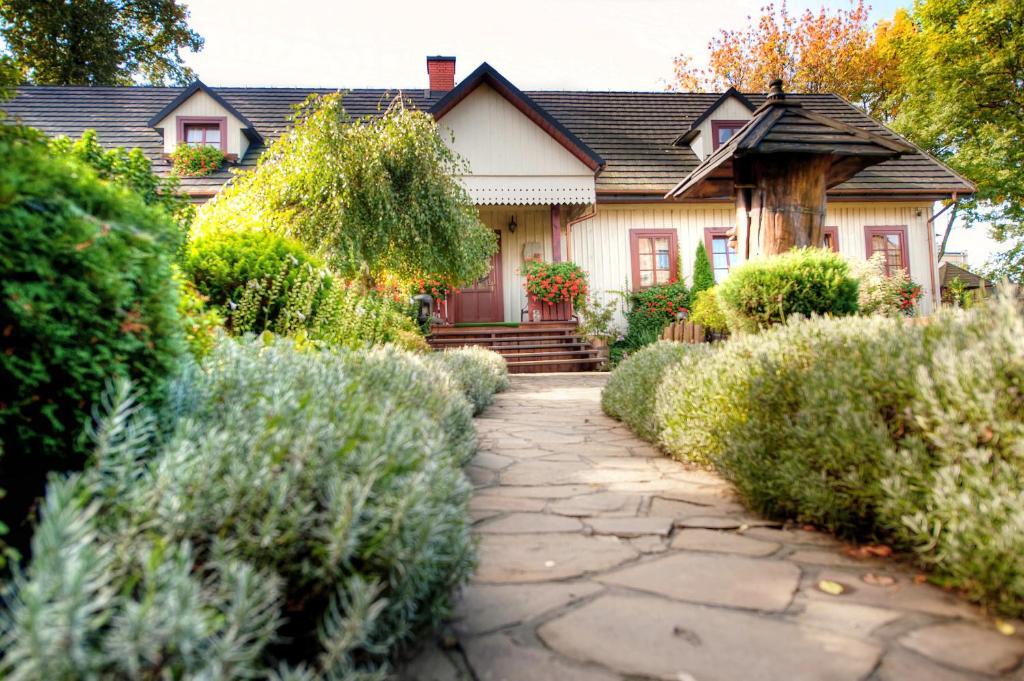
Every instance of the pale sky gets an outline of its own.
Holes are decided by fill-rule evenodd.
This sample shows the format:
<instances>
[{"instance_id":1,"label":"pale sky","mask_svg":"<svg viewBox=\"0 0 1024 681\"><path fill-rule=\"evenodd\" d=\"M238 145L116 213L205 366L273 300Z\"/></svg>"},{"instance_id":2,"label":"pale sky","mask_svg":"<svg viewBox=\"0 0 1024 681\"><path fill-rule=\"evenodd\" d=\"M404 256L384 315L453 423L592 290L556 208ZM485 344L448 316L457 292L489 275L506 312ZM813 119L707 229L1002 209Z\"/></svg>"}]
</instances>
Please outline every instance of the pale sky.
<instances>
[{"instance_id":1,"label":"pale sky","mask_svg":"<svg viewBox=\"0 0 1024 681\"><path fill-rule=\"evenodd\" d=\"M191 12L190 25L207 40L203 52L182 56L208 86L260 86L421 88L427 84L425 55L436 54L457 56L457 81L486 60L521 89L662 90L672 75L672 57L684 52L703 60L709 40L721 28L742 28L769 0L288 0L184 0ZM949 250L968 250L971 264L982 264L994 248L983 227L954 231ZM849 0L789 0L791 14L822 6L849 8ZM878 0L872 3L872 20L890 17L897 7L909 6L912 0Z\"/></svg>"}]
</instances>

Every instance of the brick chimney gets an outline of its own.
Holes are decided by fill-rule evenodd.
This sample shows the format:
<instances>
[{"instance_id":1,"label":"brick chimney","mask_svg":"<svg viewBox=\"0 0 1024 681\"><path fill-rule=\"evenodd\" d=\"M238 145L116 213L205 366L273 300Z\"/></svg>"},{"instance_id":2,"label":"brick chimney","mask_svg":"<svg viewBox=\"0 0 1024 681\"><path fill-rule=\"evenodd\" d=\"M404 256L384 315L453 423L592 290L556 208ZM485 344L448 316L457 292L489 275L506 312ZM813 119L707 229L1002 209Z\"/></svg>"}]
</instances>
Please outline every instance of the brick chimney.
<instances>
[{"instance_id":1,"label":"brick chimney","mask_svg":"<svg viewBox=\"0 0 1024 681\"><path fill-rule=\"evenodd\" d=\"M429 91L434 92L444 93L454 89L456 58L452 56L427 56L427 71L429 75Z\"/></svg>"}]
</instances>

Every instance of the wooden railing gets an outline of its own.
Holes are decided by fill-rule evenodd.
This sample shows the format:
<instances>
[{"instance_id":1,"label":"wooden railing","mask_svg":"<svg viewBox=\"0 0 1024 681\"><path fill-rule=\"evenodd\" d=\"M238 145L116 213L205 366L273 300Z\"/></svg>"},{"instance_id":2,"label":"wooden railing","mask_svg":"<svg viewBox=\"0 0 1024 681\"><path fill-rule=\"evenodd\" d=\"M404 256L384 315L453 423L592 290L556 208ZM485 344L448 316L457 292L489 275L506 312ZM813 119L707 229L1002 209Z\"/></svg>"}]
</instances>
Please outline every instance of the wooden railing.
<instances>
[{"instance_id":1,"label":"wooden railing","mask_svg":"<svg viewBox=\"0 0 1024 681\"><path fill-rule=\"evenodd\" d=\"M707 342L707 335L704 326L687 321L680 321L668 325L663 331L661 335L661 339L687 343L702 343Z\"/></svg>"}]
</instances>

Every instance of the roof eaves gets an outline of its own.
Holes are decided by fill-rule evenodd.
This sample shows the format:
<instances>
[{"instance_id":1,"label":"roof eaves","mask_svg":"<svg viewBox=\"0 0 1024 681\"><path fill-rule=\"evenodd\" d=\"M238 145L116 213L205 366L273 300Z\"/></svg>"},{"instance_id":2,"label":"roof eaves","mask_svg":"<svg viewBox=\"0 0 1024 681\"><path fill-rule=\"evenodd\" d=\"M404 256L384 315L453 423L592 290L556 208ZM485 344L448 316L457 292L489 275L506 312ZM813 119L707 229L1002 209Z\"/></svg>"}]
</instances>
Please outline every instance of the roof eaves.
<instances>
[{"instance_id":1,"label":"roof eaves","mask_svg":"<svg viewBox=\"0 0 1024 681\"><path fill-rule=\"evenodd\" d=\"M479 86L484 83L488 84L519 109L578 158L594 171L602 170L606 163L604 159L548 112L520 90L485 61L477 69L428 109L435 119L440 119Z\"/></svg>"}]
</instances>

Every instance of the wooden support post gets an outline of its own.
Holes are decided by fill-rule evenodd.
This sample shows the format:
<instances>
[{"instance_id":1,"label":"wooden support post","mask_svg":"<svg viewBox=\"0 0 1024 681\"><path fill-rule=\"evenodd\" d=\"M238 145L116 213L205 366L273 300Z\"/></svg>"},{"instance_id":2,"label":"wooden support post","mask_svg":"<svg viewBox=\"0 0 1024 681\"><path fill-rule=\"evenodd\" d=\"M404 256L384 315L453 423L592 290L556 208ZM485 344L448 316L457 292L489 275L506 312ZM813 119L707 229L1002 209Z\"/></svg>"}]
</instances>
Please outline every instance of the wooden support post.
<instances>
[{"instance_id":1,"label":"wooden support post","mask_svg":"<svg viewBox=\"0 0 1024 681\"><path fill-rule=\"evenodd\" d=\"M560 212L560 207L558 204L551 205L551 227L552 249L552 262L561 262L562 258L561 249L561 235Z\"/></svg>"},{"instance_id":2,"label":"wooden support post","mask_svg":"<svg viewBox=\"0 0 1024 681\"><path fill-rule=\"evenodd\" d=\"M821 247L824 243L824 224L826 208L826 179L833 159L828 155L794 154L776 154L753 157L746 171L754 184L753 193L755 197L753 209L761 212L757 219L751 221L757 224L758 234L747 234L747 239L758 243L758 253L764 256L777 255L792 249L809 246ZM737 212L745 208L743 191L737 193Z\"/></svg>"}]
</instances>

